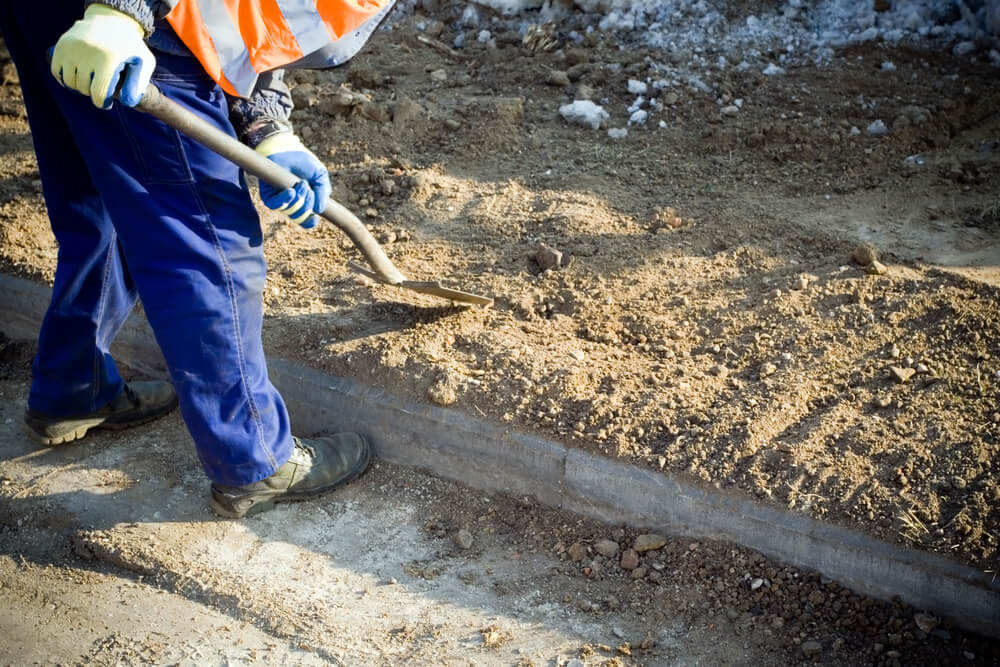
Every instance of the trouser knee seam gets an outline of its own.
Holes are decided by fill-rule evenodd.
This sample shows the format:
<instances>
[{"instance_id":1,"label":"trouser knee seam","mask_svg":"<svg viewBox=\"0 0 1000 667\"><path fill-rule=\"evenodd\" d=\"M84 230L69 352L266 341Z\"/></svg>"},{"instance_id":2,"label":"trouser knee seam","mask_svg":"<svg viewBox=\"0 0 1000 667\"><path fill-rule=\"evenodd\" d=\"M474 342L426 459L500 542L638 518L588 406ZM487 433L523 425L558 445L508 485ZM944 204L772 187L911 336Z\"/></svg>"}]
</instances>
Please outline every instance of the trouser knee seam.
<instances>
[{"instance_id":1,"label":"trouser knee seam","mask_svg":"<svg viewBox=\"0 0 1000 667\"><path fill-rule=\"evenodd\" d=\"M103 362L103 355L100 349L100 338L101 325L104 320L107 304L108 293L112 266L112 259L117 237L116 233L112 231L111 238L105 258L104 268L97 315L95 325L95 346L92 389L90 410L96 410L103 406L96 405L98 395L104 388L99 386L100 367Z\"/></svg>"},{"instance_id":2,"label":"trouser knee seam","mask_svg":"<svg viewBox=\"0 0 1000 667\"><path fill-rule=\"evenodd\" d=\"M207 209L204 205L195 185L191 184L189 188L199 208L203 215L207 230L211 235L212 243L221 262L226 293L230 308L233 322L233 332L242 388L255 425L262 450L266 453L269 464L276 469L278 465L273 453L271 445L264 439L264 428L258 407L253 399L247 376L238 308L232 276L232 270L227 257ZM187 162L187 157L182 148L183 159Z\"/></svg>"}]
</instances>

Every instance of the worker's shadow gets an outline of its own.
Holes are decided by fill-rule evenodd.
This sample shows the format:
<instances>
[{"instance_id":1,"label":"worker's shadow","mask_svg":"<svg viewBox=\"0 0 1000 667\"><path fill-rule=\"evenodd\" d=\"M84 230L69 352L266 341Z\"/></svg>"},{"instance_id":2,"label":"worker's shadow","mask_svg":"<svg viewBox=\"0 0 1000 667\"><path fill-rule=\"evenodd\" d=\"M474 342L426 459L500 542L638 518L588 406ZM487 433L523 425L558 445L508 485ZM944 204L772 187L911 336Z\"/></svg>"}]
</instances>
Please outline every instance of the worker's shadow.
<instances>
[{"instance_id":1,"label":"worker's shadow","mask_svg":"<svg viewBox=\"0 0 1000 667\"><path fill-rule=\"evenodd\" d=\"M284 315L268 318L264 325L266 339L278 343L283 339L306 341L306 347L348 342L372 338L382 334L405 331L450 318L461 318L470 312L470 306L443 304L438 299L435 305L425 305L399 301L377 301L353 305L349 308L336 309L326 312L297 315Z\"/></svg>"}]
</instances>

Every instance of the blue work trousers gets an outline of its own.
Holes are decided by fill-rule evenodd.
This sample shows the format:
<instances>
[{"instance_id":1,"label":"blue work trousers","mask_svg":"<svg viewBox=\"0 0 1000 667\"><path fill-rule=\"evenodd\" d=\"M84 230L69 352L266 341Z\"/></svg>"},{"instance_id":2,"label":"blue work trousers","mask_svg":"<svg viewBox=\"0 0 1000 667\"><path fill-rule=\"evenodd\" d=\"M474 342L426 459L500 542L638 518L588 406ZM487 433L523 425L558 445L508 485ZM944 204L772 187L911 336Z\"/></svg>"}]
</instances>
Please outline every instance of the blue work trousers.
<instances>
[{"instance_id":1,"label":"blue work trousers","mask_svg":"<svg viewBox=\"0 0 1000 667\"><path fill-rule=\"evenodd\" d=\"M245 485L267 477L289 458L293 446L285 404L268 379L261 338L265 265L260 224L240 168L150 116L116 103L110 111L95 108L89 98L60 86L50 73L45 53L84 11L81 1L0 3L0 29L18 70L50 220L59 248L52 301L42 324L29 399L30 409L52 416L79 416L107 405L124 387L108 349L139 297L167 363L185 421L209 479L225 485ZM232 135L224 93L205 73L195 58L158 53L154 82L166 96Z\"/></svg>"}]
</instances>

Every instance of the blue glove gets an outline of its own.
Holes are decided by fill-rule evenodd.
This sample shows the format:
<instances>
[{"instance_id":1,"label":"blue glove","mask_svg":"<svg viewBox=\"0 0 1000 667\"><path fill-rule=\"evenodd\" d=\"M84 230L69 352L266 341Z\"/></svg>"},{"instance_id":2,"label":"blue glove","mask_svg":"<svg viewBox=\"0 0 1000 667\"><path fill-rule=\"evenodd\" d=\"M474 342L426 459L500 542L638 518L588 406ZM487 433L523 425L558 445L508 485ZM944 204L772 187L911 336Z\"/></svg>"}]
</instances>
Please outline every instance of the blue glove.
<instances>
[{"instance_id":1,"label":"blue glove","mask_svg":"<svg viewBox=\"0 0 1000 667\"><path fill-rule=\"evenodd\" d=\"M260 193L263 203L272 210L284 213L293 221L308 229L314 228L318 221L316 214L323 211L332 192L328 171L321 161L291 132L282 132L270 136L260 143L254 150L288 170L301 179L294 188L279 189L263 181L260 182Z\"/></svg>"}]
</instances>

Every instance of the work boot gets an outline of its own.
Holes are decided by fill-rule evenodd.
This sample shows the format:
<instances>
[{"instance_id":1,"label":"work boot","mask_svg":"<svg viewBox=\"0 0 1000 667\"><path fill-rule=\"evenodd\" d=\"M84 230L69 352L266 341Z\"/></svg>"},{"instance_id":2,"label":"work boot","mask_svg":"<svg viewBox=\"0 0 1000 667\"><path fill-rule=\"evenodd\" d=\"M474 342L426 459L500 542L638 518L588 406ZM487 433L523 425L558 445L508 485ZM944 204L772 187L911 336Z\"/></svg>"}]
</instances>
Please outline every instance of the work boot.
<instances>
[{"instance_id":1,"label":"work boot","mask_svg":"<svg viewBox=\"0 0 1000 667\"><path fill-rule=\"evenodd\" d=\"M96 428L119 430L146 423L166 414L177 406L178 400L175 392L169 381L143 381L126 384L117 397L100 409L88 414L63 417L52 417L30 409L26 410L24 422L29 435L41 444L50 446L70 442L84 437L89 430Z\"/></svg>"},{"instance_id":2,"label":"work boot","mask_svg":"<svg viewBox=\"0 0 1000 667\"><path fill-rule=\"evenodd\" d=\"M220 516L228 518L241 518L271 509L276 503L302 500L326 493L359 477L369 464L371 457L369 444L361 435L354 433L340 433L310 440L294 438L295 445L290 459L269 477L255 483L242 486L227 486L214 483L211 488L211 508Z\"/></svg>"}]
</instances>

